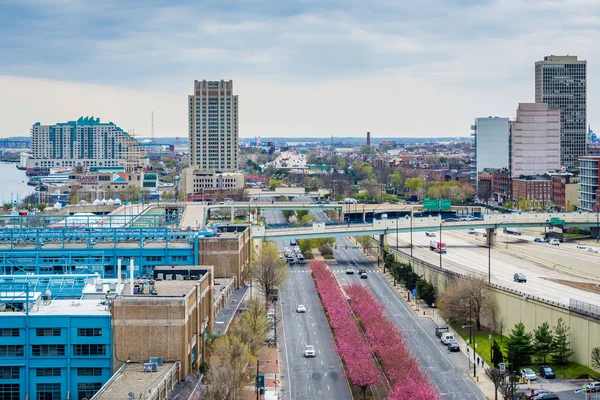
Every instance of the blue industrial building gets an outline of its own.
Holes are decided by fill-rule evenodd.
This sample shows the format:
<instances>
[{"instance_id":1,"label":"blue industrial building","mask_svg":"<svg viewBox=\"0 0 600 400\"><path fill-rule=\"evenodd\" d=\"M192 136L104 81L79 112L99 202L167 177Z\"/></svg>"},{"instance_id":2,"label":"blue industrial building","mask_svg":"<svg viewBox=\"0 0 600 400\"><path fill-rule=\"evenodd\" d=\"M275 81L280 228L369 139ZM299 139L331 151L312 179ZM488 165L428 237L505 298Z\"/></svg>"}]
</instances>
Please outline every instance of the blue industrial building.
<instances>
[{"instance_id":1,"label":"blue industrial building","mask_svg":"<svg viewBox=\"0 0 600 400\"><path fill-rule=\"evenodd\" d=\"M50 294L31 290L29 284L12 283L0 283L0 399L7 400L53 400L90 398L112 375L112 333L110 315L107 305L97 299L93 300L52 300Z\"/></svg>"}]
</instances>

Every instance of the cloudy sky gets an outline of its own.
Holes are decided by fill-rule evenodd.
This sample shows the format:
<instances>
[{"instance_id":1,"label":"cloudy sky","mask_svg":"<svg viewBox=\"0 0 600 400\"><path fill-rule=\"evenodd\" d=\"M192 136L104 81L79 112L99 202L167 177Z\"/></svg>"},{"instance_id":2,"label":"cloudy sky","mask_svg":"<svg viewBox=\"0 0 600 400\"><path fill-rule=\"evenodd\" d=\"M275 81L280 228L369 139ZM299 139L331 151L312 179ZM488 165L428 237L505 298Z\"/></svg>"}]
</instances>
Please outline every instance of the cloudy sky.
<instances>
[{"instance_id":1,"label":"cloudy sky","mask_svg":"<svg viewBox=\"0 0 600 400\"><path fill-rule=\"evenodd\" d=\"M467 136L474 116L514 116L518 102L534 102L534 62L549 54L572 54L588 61L588 121L600 129L600 15L600 0L224 0L0 0L0 136L28 135L30 126L37 121L48 124L88 115L112 121L139 136L150 136L151 112L155 115L156 136L187 136L186 96L192 92L194 79L234 79L234 89L240 97L240 132L242 137L263 136L362 136L368 130L376 137L429 136Z\"/></svg>"}]
</instances>

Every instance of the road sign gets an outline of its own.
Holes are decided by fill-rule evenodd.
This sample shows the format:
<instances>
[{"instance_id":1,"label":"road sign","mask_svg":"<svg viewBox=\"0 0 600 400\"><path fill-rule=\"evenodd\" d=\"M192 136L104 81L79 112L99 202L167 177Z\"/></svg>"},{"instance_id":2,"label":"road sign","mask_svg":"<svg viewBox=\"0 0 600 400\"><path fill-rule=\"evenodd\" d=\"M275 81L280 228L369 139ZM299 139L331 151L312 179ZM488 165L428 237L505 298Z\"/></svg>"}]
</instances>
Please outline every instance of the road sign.
<instances>
[{"instance_id":1,"label":"road sign","mask_svg":"<svg viewBox=\"0 0 600 400\"><path fill-rule=\"evenodd\" d=\"M412 291L413 298L414 297L418 296L417 295L417 290L415 287Z\"/></svg>"},{"instance_id":2,"label":"road sign","mask_svg":"<svg viewBox=\"0 0 600 400\"><path fill-rule=\"evenodd\" d=\"M565 221L566 220L554 217L550 219L550 224L552 225L563 226L565 223Z\"/></svg>"},{"instance_id":3,"label":"road sign","mask_svg":"<svg viewBox=\"0 0 600 400\"><path fill-rule=\"evenodd\" d=\"M256 380L257 381L256 385L258 389L264 388L265 387L264 380L264 375L262 372L258 374Z\"/></svg>"},{"instance_id":4,"label":"road sign","mask_svg":"<svg viewBox=\"0 0 600 400\"><path fill-rule=\"evenodd\" d=\"M506 367L505 363L498 363L498 368L499 366L500 371L505 371Z\"/></svg>"},{"instance_id":5,"label":"road sign","mask_svg":"<svg viewBox=\"0 0 600 400\"><path fill-rule=\"evenodd\" d=\"M451 208L451 200L443 199L433 199L425 198L424 201L424 209L427 210L450 210Z\"/></svg>"}]
</instances>

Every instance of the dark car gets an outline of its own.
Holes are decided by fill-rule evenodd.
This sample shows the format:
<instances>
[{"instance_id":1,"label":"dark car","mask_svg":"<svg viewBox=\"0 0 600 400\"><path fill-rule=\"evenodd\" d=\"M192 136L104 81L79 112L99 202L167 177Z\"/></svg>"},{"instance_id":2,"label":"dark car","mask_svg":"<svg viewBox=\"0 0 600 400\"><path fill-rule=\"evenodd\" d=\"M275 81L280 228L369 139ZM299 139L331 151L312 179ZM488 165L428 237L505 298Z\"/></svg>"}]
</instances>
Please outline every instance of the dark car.
<instances>
[{"instance_id":1,"label":"dark car","mask_svg":"<svg viewBox=\"0 0 600 400\"><path fill-rule=\"evenodd\" d=\"M448 345L448 350L451 352L458 352L460 351L460 347L458 343L456 342L450 342Z\"/></svg>"},{"instance_id":2,"label":"dark car","mask_svg":"<svg viewBox=\"0 0 600 400\"><path fill-rule=\"evenodd\" d=\"M358 271L359 274L364 273L366 273L366 270L362 268L361 267Z\"/></svg>"},{"instance_id":3,"label":"dark car","mask_svg":"<svg viewBox=\"0 0 600 400\"><path fill-rule=\"evenodd\" d=\"M553 393L543 393L539 395L532 398L534 400L560 400L558 395Z\"/></svg>"},{"instance_id":4,"label":"dark car","mask_svg":"<svg viewBox=\"0 0 600 400\"><path fill-rule=\"evenodd\" d=\"M555 379L556 377L555 373L550 366L541 366L539 370L539 375L547 379Z\"/></svg>"},{"instance_id":5,"label":"dark car","mask_svg":"<svg viewBox=\"0 0 600 400\"><path fill-rule=\"evenodd\" d=\"M521 273L515 273L514 276L514 281L517 282L521 282L526 283L527 281L527 279L525 275Z\"/></svg>"}]
</instances>

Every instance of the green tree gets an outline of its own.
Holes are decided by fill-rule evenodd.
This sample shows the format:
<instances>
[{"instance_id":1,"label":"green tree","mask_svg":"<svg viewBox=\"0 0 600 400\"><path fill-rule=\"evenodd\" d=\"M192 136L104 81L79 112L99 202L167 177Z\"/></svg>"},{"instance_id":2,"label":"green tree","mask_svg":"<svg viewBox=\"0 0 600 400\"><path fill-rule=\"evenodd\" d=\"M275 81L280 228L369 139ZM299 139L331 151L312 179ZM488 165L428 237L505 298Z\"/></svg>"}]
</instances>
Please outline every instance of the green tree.
<instances>
[{"instance_id":1,"label":"green tree","mask_svg":"<svg viewBox=\"0 0 600 400\"><path fill-rule=\"evenodd\" d=\"M557 324L554 328L554 334L552 342L552 349L550 354L554 362L560 365L568 363L569 358L575 353L570 349L569 332L569 328L564 322L562 318L558 318Z\"/></svg>"},{"instance_id":2,"label":"green tree","mask_svg":"<svg viewBox=\"0 0 600 400\"><path fill-rule=\"evenodd\" d=\"M414 192L418 191L419 190L425 186L425 182L423 179L419 178L407 178L404 183L405 187L409 189Z\"/></svg>"},{"instance_id":3,"label":"green tree","mask_svg":"<svg viewBox=\"0 0 600 400\"><path fill-rule=\"evenodd\" d=\"M37 206L37 207L40 211L44 211L47 207L47 204L45 203L39 203Z\"/></svg>"},{"instance_id":4,"label":"green tree","mask_svg":"<svg viewBox=\"0 0 600 400\"><path fill-rule=\"evenodd\" d=\"M4 203L2 207L3 207L4 211L9 211L11 208L12 207L10 203Z\"/></svg>"},{"instance_id":5,"label":"green tree","mask_svg":"<svg viewBox=\"0 0 600 400\"><path fill-rule=\"evenodd\" d=\"M501 363L504 361L504 357L500 347L496 340L493 341L492 350L492 363L493 367L498 368L499 363Z\"/></svg>"},{"instance_id":6,"label":"green tree","mask_svg":"<svg viewBox=\"0 0 600 400\"><path fill-rule=\"evenodd\" d=\"M29 211L33 211L34 207L33 203L27 203L25 208Z\"/></svg>"},{"instance_id":7,"label":"green tree","mask_svg":"<svg viewBox=\"0 0 600 400\"><path fill-rule=\"evenodd\" d=\"M244 312L239 323L233 328L233 334L239 338L241 342L247 345L253 355L257 355L259 350L263 346L267 334L270 328L265 309L259 301L256 298L251 300L248 306L248 310Z\"/></svg>"},{"instance_id":8,"label":"green tree","mask_svg":"<svg viewBox=\"0 0 600 400\"><path fill-rule=\"evenodd\" d=\"M508 200L503 203L503 207L506 209L512 209L514 208L514 204L513 201L509 200Z\"/></svg>"},{"instance_id":9,"label":"green tree","mask_svg":"<svg viewBox=\"0 0 600 400\"><path fill-rule=\"evenodd\" d=\"M525 328L523 323L519 322L511 332L507 340L508 360L511 365L511 370L518 371L523 366L529 364L531 361L531 355L535 352L532 343L532 338L531 334L525 332Z\"/></svg>"},{"instance_id":10,"label":"green tree","mask_svg":"<svg viewBox=\"0 0 600 400\"><path fill-rule=\"evenodd\" d=\"M210 366L207 376L207 399L214 400L237 399L241 397L241 391L254 371L253 366L256 360L252 355L248 346L243 343L235 336L226 335L215 339L212 345L212 354Z\"/></svg>"},{"instance_id":11,"label":"green tree","mask_svg":"<svg viewBox=\"0 0 600 400\"><path fill-rule=\"evenodd\" d=\"M591 354L592 368L599 369L600 369L600 347L596 347L592 349Z\"/></svg>"},{"instance_id":12,"label":"green tree","mask_svg":"<svg viewBox=\"0 0 600 400\"><path fill-rule=\"evenodd\" d=\"M546 363L546 357L550 352L552 348L553 337L551 329L548 323L544 321L538 328L534 330L533 340L533 344L535 352L538 356L542 358L543 362Z\"/></svg>"}]
</instances>

